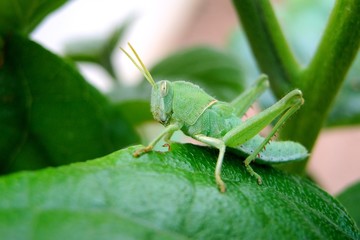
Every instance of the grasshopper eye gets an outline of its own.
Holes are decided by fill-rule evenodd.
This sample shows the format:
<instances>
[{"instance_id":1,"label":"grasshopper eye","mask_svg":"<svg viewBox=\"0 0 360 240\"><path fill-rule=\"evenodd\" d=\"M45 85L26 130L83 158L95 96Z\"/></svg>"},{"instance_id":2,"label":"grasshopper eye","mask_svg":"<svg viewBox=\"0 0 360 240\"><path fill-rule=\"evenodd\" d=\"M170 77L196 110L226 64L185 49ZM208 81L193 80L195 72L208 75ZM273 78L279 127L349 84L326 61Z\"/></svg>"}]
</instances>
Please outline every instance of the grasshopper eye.
<instances>
[{"instance_id":1,"label":"grasshopper eye","mask_svg":"<svg viewBox=\"0 0 360 240\"><path fill-rule=\"evenodd\" d=\"M162 97L165 97L168 93L168 86L167 81L166 83L165 81L161 83L160 88L160 93Z\"/></svg>"}]
</instances>

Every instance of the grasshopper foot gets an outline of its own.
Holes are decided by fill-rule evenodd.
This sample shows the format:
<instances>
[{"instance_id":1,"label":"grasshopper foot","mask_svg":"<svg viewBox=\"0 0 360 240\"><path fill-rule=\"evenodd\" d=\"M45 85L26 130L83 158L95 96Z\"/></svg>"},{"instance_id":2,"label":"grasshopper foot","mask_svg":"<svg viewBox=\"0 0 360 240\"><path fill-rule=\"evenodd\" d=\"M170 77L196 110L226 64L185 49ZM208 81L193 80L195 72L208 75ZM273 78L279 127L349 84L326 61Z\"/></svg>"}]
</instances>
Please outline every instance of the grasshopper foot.
<instances>
[{"instance_id":1,"label":"grasshopper foot","mask_svg":"<svg viewBox=\"0 0 360 240\"><path fill-rule=\"evenodd\" d=\"M257 181L258 185L262 185L262 179L260 175L256 174L257 175L256 178L257 176Z\"/></svg>"},{"instance_id":2,"label":"grasshopper foot","mask_svg":"<svg viewBox=\"0 0 360 240\"><path fill-rule=\"evenodd\" d=\"M171 151L171 145L168 143L166 143L161 146L166 147L168 148L168 151Z\"/></svg>"},{"instance_id":3,"label":"grasshopper foot","mask_svg":"<svg viewBox=\"0 0 360 240\"><path fill-rule=\"evenodd\" d=\"M154 148L151 146L146 146L148 147L141 148L135 151L133 154L134 157L138 157L145 153L149 152Z\"/></svg>"},{"instance_id":4,"label":"grasshopper foot","mask_svg":"<svg viewBox=\"0 0 360 240\"><path fill-rule=\"evenodd\" d=\"M258 185L262 185L262 180L261 176L254 171L250 165L245 163L245 166L247 170L250 174L250 175L255 177L257 180Z\"/></svg>"},{"instance_id":5,"label":"grasshopper foot","mask_svg":"<svg viewBox=\"0 0 360 240\"><path fill-rule=\"evenodd\" d=\"M220 192L223 193L226 191L226 186L222 179L221 179L220 175L215 175L216 182Z\"/></svg>"}]
</instances>

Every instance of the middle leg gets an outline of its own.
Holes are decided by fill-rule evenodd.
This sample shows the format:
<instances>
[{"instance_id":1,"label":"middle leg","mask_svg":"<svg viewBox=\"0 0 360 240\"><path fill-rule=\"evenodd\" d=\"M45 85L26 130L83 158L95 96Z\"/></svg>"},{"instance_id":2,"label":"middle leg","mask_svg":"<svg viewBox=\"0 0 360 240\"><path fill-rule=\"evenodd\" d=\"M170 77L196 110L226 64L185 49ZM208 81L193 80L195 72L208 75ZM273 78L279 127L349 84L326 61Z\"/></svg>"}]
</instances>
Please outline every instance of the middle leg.
<instances>
[{"instance_id":1,"label":"middle leg","mask_svg":"<svg viewBox=\"0 0 360 240\"><path fill-rule=\"evenodd\" d=\"M221 170L224 156L226 147L224 141L220 139L214 138L199 134L194 136L195 139L201 142L216 148L219 149L219 153L216 165L215 172L215 179L220 191L221 192L225 192L226 188L225 184L221 178Z\"/></svg>"}]
</instances>

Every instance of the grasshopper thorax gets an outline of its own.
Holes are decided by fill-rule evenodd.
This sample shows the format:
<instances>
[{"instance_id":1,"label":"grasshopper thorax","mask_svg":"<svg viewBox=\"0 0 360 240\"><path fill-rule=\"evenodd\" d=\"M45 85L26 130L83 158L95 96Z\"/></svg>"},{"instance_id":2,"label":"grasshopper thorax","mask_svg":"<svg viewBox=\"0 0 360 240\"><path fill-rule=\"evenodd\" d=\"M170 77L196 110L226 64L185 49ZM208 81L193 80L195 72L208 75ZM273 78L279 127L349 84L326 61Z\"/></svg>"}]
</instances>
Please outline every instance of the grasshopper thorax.
<instances>
[{"instance_id":1,"label":"grasshopper thorax","mask_svg":"<svg viewBox=\"0 0 360 240\"><path fill-rule=\"evenodd\" d=\"M168 125L172 115L173 111L172 107L173 105L173 90L171 81L163 80L158 82L157 82L153 88L152 87L151 102L151 111L155 120L166 126L167 125Z\"/></svg>"}]
</instances>

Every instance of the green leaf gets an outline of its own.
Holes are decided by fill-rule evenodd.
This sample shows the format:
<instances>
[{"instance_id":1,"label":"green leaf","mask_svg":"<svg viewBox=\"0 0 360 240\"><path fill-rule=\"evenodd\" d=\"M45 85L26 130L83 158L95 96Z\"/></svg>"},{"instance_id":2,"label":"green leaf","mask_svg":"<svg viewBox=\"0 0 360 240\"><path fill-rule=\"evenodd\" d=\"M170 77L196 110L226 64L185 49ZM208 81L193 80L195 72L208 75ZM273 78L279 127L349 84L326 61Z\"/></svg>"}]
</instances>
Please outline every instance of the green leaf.
<instances>
[{"instance_id":1,"label":"green leaf","mask_svg":"<svg viewBox=\"0 0 360 240\"><path fill-rule=\"evenodd\" d=\"M359 206L360 198L360 181L358 181L358 182L349 187L337 196L337 198L345 207L349 213L354 219L357 224L358 228L360 225L360 210Z\"/></svg>"},{"instance_id":2,"label":"green leaf","mask_svg":"<svg viewBox=\"0 0 360 240\"><path fill-rule=\"evenodd\" d=\"M132 100L127 101L124 101L116 104L115 108L119 111L120 111L122 115L127 121L132 123L134 125L138 125L147 121L153 121L154 119L150 111L150 103L149 101L139 100Z\"/></svg>"},{"instance_id":3,"label":"green leaf","mask_svg":"<svg viewBox=\"0 0 360 240\"><path fill-rule=\"evenodd\" d=\"M217 150L191 145L172 144L172 151L167 153L152 152L135 159L132 154L137 147L131 147L92 161L33 172L20 173L0 178L0 233L4 239L43 239L95 239L100 237L104 239L156 239L160 238L173 239L185 238L196 239L274 239L350 239L358 239L360 235L353 221L337 201L307 180L294 176L284 174L269 167L261 167L254 165L255 170L263 176L264 184L260 187L240 163L239 158L229 154L225 158L222 175L228 187L226 193L220 193L216 186L213 173L217 156Z\"/></svg>"},{"instance_id":4,"label":"green leaf","mask_svg":"<svg viewBox=\"0 0 360 240\"><path fill-rule=\"evenodd\" d=\"M97 240L100 239L163 239L186 239L175 234L159 230L156 232L150 227L140 221L127 218L115 213L110 212L92 211L85 212L81 211L55 209L42 212L33 218L29 212L24 210L14 211L1 211L0 224L4 223L0 228L0 234L7 239L16 239L18 240L25 239L48 240L50 236L52 240L75 239ZM36 225L31 229L33 233L28 233L29 226L26 225L30 217ZM15 224L24 223L25 226L14 229ZM76 228L81 227L80 231Z\"/></svg>"},{"instance_id":5,"label":"green leaf","mask_svg":"<svg viewBox=\"0 0 360 240\"><path fill-rule=\"evenodd\" d=\"M14 152L10 152L2 157L1 158L1 173L15 172L21 170L34 170L43 168L55 165L52 161L47 161L47 155L43 148L37 139L31 134L24 136L24 142L16 143L10 149ZM6 127L3 128L6 129Z\"/></svg>"},{"instance_id":6,"label":"green leaf","mask_svg":"<svg viewBox=\"0 0 360 240\"><path fill-rule=\"evenodd\" d=\"M241 93L244 89L246 84L244 80L243 75L236 58L229 54L220 51L210 47L201 46L188 49L177 52L162 60L150 70L151 75L157 80L167 79L172 81L181 80L189 81L200 86L211 95L220 100L231 101ZM144 81L136 87L131 87L117 86L114 90L110 92L109 97L115 102L119 102L138 99L149 101L150 99L151 85L146 81Z\"/></svg>"},{"instance_id":7,"label":"green leaf","mask_svg":"<svg viewBox=\"0 0 360 240\"><path fill-rule=\"evenodd\" d=\"M0 0L0 34L14 31L29 34L47 15L67 2L66 0L4 0Z\"/></svg>"},{"instance_id":8,"label":"green leaf","mask_svg":"<svg viewBox=\"0 0 360 240\"><path fill-rule=\"evenodd\" d=\"M23 142L26 136L26 99L26 92L22 91L24 89L21 81L16 81L11 70L10 70L5 63L4 65L0 66L0 127L1 131L0 140L0 169L4 169L7 164L9 160L5 160L11 153L16 152L18 148L17 144ZM4 61L3 57L0 61L2 62ZM11 81L8 79L12 79Z\"/></svg>"},{"instance_id":9,"label":"green leaf","mask_svg":"<svg viewBox=\"0 0 360 240\"><path fill-rule=\"evenodd\" d=\"M116 109L99 92L86 82L83 78L72 66L35 43L16 35L13 35L5 40L4 55L4 64L1 69L0 76L0 125L2 133L0 137L0 152L1 172L5 172L23 169L33 169L41 165L57 165L86 160L90 158L98 157L139 141L138 137L134 129ZM32 167L27 163L37 159L39 163L34 163Z\"/></svg>"},{"instance_id":10,"label":"green leaf","mask_svg":"<svg viewBox=\"0 0 360 240\"><path fill-rule=\"evenodd\" d=\"M195 47L175 53L164 59L153 67L150 71L154 78L158 79L179 80L189 81L202 87L211 95L223 101L231 101L244 90L245 86L243 75L239 68L239 65L235 57L210 47Z\"/></svg>"}]
</instances>

